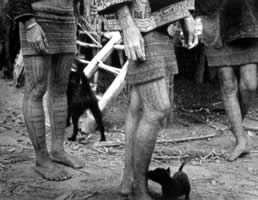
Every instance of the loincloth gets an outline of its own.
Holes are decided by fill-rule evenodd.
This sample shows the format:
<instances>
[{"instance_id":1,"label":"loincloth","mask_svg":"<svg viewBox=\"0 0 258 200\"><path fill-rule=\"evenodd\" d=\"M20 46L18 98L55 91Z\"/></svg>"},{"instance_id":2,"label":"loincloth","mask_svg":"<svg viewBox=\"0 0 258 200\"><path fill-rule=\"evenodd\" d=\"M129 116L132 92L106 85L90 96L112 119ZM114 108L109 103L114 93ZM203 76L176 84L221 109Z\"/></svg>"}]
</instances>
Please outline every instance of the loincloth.
<instances>
[{"instance_id":1,"label":"loincloth","mask_svg":"<svg viewBox=\"0 0 258 200\"><path fill-rule=\"evenodd\" d=\"M246 39L248 38L244 39L237 40L233 43L227 44L223 44L221 48L206 48L206 53L208 61L208 65L211 67L235 66L238 66L246 64L254 64L258 63L258 39L252 38Z\"/></svg>"},{"instance_id":2,"label":"loincloth","mask_svg":"<svg viewBox=\"0 0 258 200\"><path fill-rule=\"evenodd\" d=\"M174 74L178 73L178 70L174 48L173 40L167 35L161 32L155 31L151 31L153 32L146 33L144 36L145 49L146 59L145 61L132 61L129 63L128 70L126 78L128 84L140 84L158 79L163 78L170 74Z\"/></svg>"},{"instance_id":3,"label":"loincloth","mask_svg":"<svg viewBox=\"0 0 258 200\"><path fill-rule=\"evenodd\" d=\"M38 23L42 28L46 35L49 47L48 48L48 54L67 53L76 53L76 32L74 12L73 9L48 8L47 8L42 8L34 9L36 19ZM24 25L20 22L20 35L21 47L24 55L36 55L41 53L35 50L27 41L26 31Z\"/></svg>"}]
</instances>

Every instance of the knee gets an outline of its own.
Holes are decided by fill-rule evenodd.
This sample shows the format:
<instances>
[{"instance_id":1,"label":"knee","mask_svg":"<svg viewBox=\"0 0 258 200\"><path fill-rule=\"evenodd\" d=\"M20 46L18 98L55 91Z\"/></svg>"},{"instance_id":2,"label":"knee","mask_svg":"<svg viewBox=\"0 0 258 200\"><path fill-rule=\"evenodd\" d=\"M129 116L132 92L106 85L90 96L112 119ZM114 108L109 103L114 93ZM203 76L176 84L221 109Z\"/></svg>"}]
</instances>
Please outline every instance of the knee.
<instances>
[{"instance_id":1,"label":"knee","mask_svg":"<svg viewBox=\"0 0 258 200\"><path fill-rule=\"evenodd\" d=\"M151 123L156 124L154 123L159 123L170 113L171 109L171 108L170 104L169 104L162 106L162 107L145 111L143 115L144 115L145 119Z\"/></svg>"},{"instance_id":2,"label":"knee","mask_svg":"<svg viewBox=\"0 0 258 200\"><path fill-rule=\"evenodd\" d=\"M132 117L136 118L137 117L141 115L142 111L142 109L139 103L138 104L134 104L130 103L128 111L130 115L131 113Z\"/></svg>"},{"instance_id":3,"label":"knee","mask_svg":"<svg viewBox=\"0 0 258 200\"><path fill-rule=\"evenodd\" d=\"M220 83L221 89L223 94L228 95L235 94L237 92L238 88L237 80L229 79L225 79L221 80L220 78Z\"/></svg>"},{"instance_id":4,"label":"knee","mask_svg":"<svg viewBox=\"0 0 258 200\"><path fill-rule=\"evenodd\" d=\"M45 83L37 83L33 85L29 84L26 84L25 91L25 95L29 95L30 96L34 99L37 100L41 100L46 92L47 88L47 84Z\"/></svg>"},{"instance_id":5,"label":"knee","mask_svg":"<svg viewBox=\"0 0 258 200\"><path fill-rule=\"evenodd\" d=\"M240 82L240 87L243 91L244 90L252 92L256 91L257 86L257 82L256 77L255 79L251 80L253 79L246 80L248 79L241 79Z\"/></svg>"}]
</instances>

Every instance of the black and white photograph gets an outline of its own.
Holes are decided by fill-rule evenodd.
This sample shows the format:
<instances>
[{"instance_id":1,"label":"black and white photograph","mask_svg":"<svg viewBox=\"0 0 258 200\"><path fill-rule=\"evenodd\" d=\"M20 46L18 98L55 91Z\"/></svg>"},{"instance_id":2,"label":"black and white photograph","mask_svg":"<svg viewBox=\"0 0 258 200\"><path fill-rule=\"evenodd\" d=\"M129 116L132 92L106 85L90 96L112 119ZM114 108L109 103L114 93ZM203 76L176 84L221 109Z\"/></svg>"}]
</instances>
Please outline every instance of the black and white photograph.
<instances>
[{"instance_id":1,"label":"black and white photograph","mask_svg":"<svg viewBox=\"0 0 258 200\"><path fill-rule=\"evenodd\" d=\"M257 87L258 71L258 0L0 0L0 200L258 200L258 91Z\"/></svg>"}]
</instances>

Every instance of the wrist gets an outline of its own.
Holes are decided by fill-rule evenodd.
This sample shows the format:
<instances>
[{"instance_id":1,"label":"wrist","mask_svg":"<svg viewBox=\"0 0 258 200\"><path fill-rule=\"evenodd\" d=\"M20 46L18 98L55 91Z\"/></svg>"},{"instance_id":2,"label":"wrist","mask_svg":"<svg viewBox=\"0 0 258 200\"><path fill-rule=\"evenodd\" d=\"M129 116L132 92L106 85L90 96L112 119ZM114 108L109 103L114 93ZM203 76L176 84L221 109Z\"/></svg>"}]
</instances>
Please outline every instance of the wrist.
<instances>
[{"instance_id":1,"label":"wrist","mask_svg":"<svg viewBox=\"0 0 258 200\"><path fill-rule=\"evenodd\" d=\"M35 24L36 26L36 19L34 18L30 18L24 22L25 28L28 29L32 28Z\"/></svg>"},{"instance_id":2,"label":"wrist","mask_svg":"<svg viewBox=\"0 0 258 200\"><path fill-rule=\"evenodd\" d=\"M117 14L118 19L123 29L133 26L136 26L133 18L129 9L127 5L123 5L125 6L122 6L118 9L116 14Z\"/></svg>"}]
</instances>

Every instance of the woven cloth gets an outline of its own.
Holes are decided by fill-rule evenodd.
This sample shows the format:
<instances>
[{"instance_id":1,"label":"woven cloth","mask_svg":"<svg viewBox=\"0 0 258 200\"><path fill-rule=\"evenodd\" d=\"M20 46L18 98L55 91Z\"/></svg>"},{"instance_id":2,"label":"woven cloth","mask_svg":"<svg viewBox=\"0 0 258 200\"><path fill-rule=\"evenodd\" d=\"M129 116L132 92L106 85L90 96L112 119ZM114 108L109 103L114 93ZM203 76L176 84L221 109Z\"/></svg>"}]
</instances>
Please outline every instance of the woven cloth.
<instances>
[{"instance_id":1,"label":"woven cloth","mask_svg":"<svg viewBox=\"0 0 258 200\"><path fill-rule=\"evenodd\" d=\"M144 37L145 48L146 60L144 61L132 61L129 63L128 70L126 78L128 84L140 84L158 79L163 78L169 74L174 74L178 73L178 69L174 50L173 39L168 36L162 32L154 31L145 34Z\"/></svg>"},{"instance_id":2,"label":"woven cloth","mask_svg":"<svg viewBox=\"0 0 258 200\"><path fill-rule=\"evenodd\" d=\"M235 42L227 44L222 44L222 48L206 48L206 53L208 61L208 65L211 67L235 66L237 66L247 64L254 64L258 63L258 39L254 38L250 38L248 39L240 39L235 41Z\"/></svg>"},{"instance_id":3,"label":"woven cloth","mask_svg":"<svg viewBox=\"0 0 258 200\"><path fill-rule=\"evenodd\" d=\"M42 7L40 8L34 8L35 16L38 23L46 34L47 40L49 45L48 50L48 54L67 53L76 53L76 32L74 12L73 9L50 8L46 7ZM20 32L21 44L22 50L24 55L36 55L41 53L37 51L27 42L26 35L26 31L24 25L20 22Z\"/></svg>"}]
</instances>

